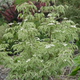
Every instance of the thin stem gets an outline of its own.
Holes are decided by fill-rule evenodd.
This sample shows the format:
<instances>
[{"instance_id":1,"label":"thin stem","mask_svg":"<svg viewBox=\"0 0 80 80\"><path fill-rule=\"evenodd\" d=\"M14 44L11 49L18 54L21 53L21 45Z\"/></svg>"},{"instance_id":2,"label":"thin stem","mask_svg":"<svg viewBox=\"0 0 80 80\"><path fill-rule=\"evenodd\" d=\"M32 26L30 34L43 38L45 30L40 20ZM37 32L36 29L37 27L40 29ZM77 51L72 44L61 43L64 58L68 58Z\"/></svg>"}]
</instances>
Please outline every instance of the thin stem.
<instances>
[{"instance_id":1,"label":"thin stem","mask_svg":"<svg viewBox=\"0 0 80 80\"><path fill-rule=\"evenodd\" d=\"M50 29L50 39L49 43L51 43L51 35L52 31L51 33L51 27Z\"/></svg>"}]
</instances>

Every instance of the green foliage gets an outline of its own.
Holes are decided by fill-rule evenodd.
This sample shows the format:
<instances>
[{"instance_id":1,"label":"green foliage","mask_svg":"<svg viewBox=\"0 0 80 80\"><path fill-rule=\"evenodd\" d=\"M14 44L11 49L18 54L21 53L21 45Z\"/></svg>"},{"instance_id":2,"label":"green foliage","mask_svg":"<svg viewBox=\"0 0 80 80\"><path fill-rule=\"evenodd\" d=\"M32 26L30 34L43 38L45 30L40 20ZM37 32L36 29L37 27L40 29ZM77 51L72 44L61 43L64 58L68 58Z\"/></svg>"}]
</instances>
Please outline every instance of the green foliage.
<instances>
[{"instance_id":1,"label":"green foliage","mask_svg":"<svg viewBox=\"0 0 80 80\"><path fill-rule=\"evenodd\" d=\"M19 16L23 18L23 22L19 24L15 25L12 25L10 28L6 29L6 33L3 36L3 42L0 46L0 63L5 65L5 66L10 68L11 69L9 74L7 78L7 80L15 80L13 79L22 80L49 80L47 79L51 76L53 76L57 77L57 75L60 75L65 66L71 66L73 63L73 59L72 61L73 56L72 55L74 51L75 47L76 49L77 47L74 43L75 38L77 40L78 40L78 36L77 32L80 31L80 29L76 27L76 24L72 21L65 18L64 19L62 15L65 14L65 7L61 5L59 6L46 6L41 8L41 10L45 10L45 11L50 9L49 13L45 18L45 16L44 12L38 13L34 13L34 15L32 15L30 11L33 8L37 9L36 8L33 4L29 5L28 3L24 3L19 6L16 7L18 11L23 11L23 14L19 14ZM18 54L12 57L9 56L7 56L11 54ZM69 42L71 41L72 43L70 44ZM60 22L59 19L62 19Z\"/></svg>"},{"instance_id":2,"label":"green foliage","mask_svg":"<svg viewBox=\"0 0 80 80\"><path fill-rule=\"evenodd\" d=\"M8 28L8 26L6 25L7 24L3 22L3 25L0 26L0 45L2 41L2 37L5 32L6 28ZM2 23L1 22L1 24L2 24Z\"/></svg>"},{"instance_id":3,"label":"green foliage","mask_svg":"<svg viewBox=\"0 0 80 80\"><path fill-rule=\"evenodd\" d=\"M14 0L15 2L14 3L18 5L19 4L30 1L39 2L37 1L45 2L49 3L49 1L55 2L55 0L46 0L48 1L44 0L34 0L36 1L32 0Z\"/></svg>"},{"instance_id":4,"label":"green foliage","mask_svg":"<svg viewBox=\"0 0 80 80\"><path fill-rule=\"evenodd\" d=\"M79 55L74 58L75 65L74 63L75 68L73 70L70 75L74 76L75 75L78 73L80 74L80 55ZM80 78L79 76L78 80L80 79Z\"/></svg>"},{"instance_id":5,"label":"green foliage","mask_svg":"<svg viewBox=\"0 0 80 80\"><path fill-rule=\"evenodd\" d=\"M80 8L79 4L80 6L80 1L78 0L79 1L73 0L65 0L67 1L63 0L58 0L57 2L57 6L59 4L68 5L69 6L67 10L66 8L66 12L65 16L72 20L76 23L79 23L80 24L79 20L80 18L80 13L79 6Z\"/></svg>"},{"instance_id":6,"label":"green foliage","mask_svg":"<svg viewBox=\"0 0 80 80\"><path fill-rule=\"evenodd\" d=\"M4 21L0 13L0 27L4 22Z\"/></svg>"},{"instance_id":7,"label":"green foliage","mask_svg":"<svg viewBox=\"0 0 80 80\"><path fill-rule=\"evenodd\" d=\"M25 2L29 0L15 0L14 4L15 3L17 5Z\"/></svg>"},{"instance_id":8,"label":"green foliage","mask_svg":"<svg viewBox=\"0 0 80 80\"><path fill-rule=\"evenodd\" d=\"M78 25L76 26L80 28L80 9L78 8L80 8L79 4L80 6L80 1L78 0L79 1L73 0L65 0L67 1L63 0L59 0L57 1L59 5L60 3L64 5L68 4L66 5L70 6L66 9L65 16L74 21L74 22ZM77 55L75 59L74 57L74 63L75 61L74 65L75 67L72 72L71 75L76 75L78 72L80 75L80 54L78 56ZM80 53L80 32L78 33L79 39L79 40L76 41L76 45L77 44L79 49L78 49ZM79 79L77 80L80 80L80 76Z\"/></svg>"}]
</instances>

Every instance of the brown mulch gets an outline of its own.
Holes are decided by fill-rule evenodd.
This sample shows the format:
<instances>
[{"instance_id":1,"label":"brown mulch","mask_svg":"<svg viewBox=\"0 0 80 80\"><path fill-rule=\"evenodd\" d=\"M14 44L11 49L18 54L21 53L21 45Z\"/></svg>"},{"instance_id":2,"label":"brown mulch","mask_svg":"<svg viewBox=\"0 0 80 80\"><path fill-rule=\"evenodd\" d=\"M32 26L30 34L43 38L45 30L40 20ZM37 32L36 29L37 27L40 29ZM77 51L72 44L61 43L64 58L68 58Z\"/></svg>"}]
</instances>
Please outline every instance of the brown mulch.
<instances>
[{"instance_id":1,"label":"brown mulch","mask_svg":"<svg viewBox=\"0 0 80 80\"><path fill-rule=\"evenodd\" d=\"M8 68L4 68L4 66L0 65L0 80L6 80L7 74L8 76L9 69Z\"/></svg>"}]
</instances>

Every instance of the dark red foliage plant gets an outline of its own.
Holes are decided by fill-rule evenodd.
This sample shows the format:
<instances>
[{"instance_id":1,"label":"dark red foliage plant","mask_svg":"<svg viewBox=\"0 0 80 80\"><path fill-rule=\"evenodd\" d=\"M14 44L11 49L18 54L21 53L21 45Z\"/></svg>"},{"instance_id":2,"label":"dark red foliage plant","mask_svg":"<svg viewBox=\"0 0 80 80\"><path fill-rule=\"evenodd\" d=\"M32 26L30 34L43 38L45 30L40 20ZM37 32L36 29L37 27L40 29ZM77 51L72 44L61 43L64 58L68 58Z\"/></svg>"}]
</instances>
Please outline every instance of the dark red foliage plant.
<instances>
[{"instance_id":1,"label":"dark red foliage plant","mask_svg":"<svg viewBox=\"0 0 80 80\"><path fill-rule=\"evenodd\" d=\"M38 10L34 12L36 13L40 13L41 12L40 9L42 7L49 6L53 6L55 4L51 1L49 1L49 2L46 6L46 2L42 2L39 0L37 1L39 2L33 1L34 6L35 5L37 9ZM47 16L49 12L43 12L45 16ZM31 11L32 15L34 15L32 8ZM30 1L27 2L30 4Z\"/></svg>"},{"instance_id":2,"label":"dark red foliage plant","mask_svg":"<svg viewBox=\"0 0 80 80\"><path fill-rule=\"evenodd\" d=\"M0 13L4 18L7 22L13 22L13 21L20 22L22 21L22 19L18 17L18 15L20 12L19 12L16 10L16 6L14 5L15 0L14 0L11 5L8 2L5 3L8 5L8 8L5 5L2 5L2 10L0 11ZM40 13L41 12L40 9L41 7L45 7L46 6L46 3L45 2L38 1L37 3L36 1L32 1L33 4L36 6L37 10L35 10L35 12L33 12L33 9L31 9L31 13L32 13L32 15L34 15L34 13ZM49 2L50 6L53 6L53 3L50 1L50 3ZM49 13L46 13L44 12L45 16ZM30 4L30 0L28 2ZM21 12L22 13L22 12ZM25 14L26 14L26 13Z\"/></svg>"},{"instance_id":3,"label":"dark red foliage plant","mask_svg":"<svg viewBox=\"0 0 80 80\"><path fill-rule=\"evenodd\" d=\"M4 5L0 6L2 7L2 11L1 9L0 13L4 18L7 22L20 21L22 20L19 18L17 18L18 14L17 10L16 9L15 4L14 6L12 2L11 6L7 1L6 3L8 7L7 7Z\"/></svg>"}]
</instances>

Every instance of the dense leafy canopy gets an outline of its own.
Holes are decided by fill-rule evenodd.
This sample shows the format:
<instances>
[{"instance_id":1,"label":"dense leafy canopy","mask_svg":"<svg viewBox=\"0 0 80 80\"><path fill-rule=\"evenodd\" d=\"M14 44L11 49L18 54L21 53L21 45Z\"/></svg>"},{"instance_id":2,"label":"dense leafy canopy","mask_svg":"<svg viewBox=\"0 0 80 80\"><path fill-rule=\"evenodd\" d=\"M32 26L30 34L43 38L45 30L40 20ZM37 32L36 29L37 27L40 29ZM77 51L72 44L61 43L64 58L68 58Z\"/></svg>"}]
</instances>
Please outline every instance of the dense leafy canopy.
<instances>
[{"instance_id":1,"label":"dense leafy canopy","mask_svg":"<svg viewBox=\"0 0 80 80\"><path fill-rule=\"evenodd\" d=\"M48 80L49 77L53 76L58 77L62 72L65 66L73 66L74 62L73 61L73 54L75 49L78 49L78 47L74 42L75 40L79 40L78 34L80 31L80 30L73 21L63 16L67 13L65 12L68 7L69 6L57 5L50 5L50 0L47 0L47 2L45 6L43 6L43 4L45 1L46 0L41 0L42 2L37 1L41 4L41 7L40 5L38 10L38 8L33 2L28 2L30 3L23 1L25 2L21 4L16 6L17 11L20 12L22 12L17 16L24 20L21 21L23 22L16 22L8 24L5 25L10 27L8 28L7 28L4 35L3 36L3 40L1 44L0 45L0 64L4 64L7 67L11 69L9 74L7 78L7 80L15 80L13 79L22 80ZM55 0L51 0L54 2L55 4ZM79 67L78 70L80 69ZM15 2L17 3L19 2Z\"/></svg>"}]
</instances>

